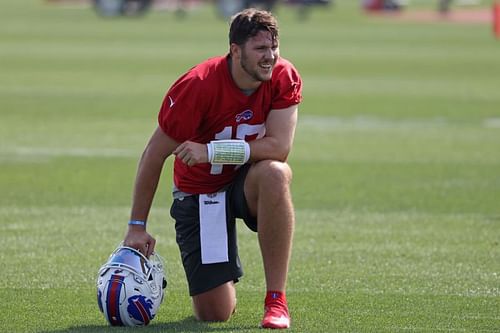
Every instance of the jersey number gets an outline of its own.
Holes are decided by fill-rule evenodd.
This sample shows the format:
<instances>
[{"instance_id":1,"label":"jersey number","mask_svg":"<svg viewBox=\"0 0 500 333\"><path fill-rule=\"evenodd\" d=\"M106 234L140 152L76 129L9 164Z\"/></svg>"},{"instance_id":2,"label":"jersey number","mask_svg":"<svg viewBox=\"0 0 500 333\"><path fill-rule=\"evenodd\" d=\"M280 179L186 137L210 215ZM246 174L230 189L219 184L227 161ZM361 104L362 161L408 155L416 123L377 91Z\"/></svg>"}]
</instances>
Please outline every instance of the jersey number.
<instances>
[{"instance_id":1,"label":"jersey number","mask_svg":"<svg viewBox=\"0 0 500 333\"><path fill-rule=\"evenodd\" d=\"M241 124L236 127L236 134L235 139L246 140L246 137L249 136L257 135L256 139L262 138L265 134L265 128L264 124L251 125L249 124ZM233 136L233 126L227 126L220 132L215 135L215 139L218 140L231 139ZM211 165L211 175L217 175L222 173L223 169L223 165Z\"/></svg>"}]
</instances>

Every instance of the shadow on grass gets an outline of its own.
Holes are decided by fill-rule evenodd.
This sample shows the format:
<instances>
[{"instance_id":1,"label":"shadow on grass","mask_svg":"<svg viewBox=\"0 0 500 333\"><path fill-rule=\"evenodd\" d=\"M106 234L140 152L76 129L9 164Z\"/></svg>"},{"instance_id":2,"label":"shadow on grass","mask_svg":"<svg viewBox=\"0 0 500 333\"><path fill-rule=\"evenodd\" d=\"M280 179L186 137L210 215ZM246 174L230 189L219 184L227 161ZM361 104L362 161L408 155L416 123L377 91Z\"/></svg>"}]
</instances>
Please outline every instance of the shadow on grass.
<instances>
[{"instance_id":1,"label":"shadow on grass","mask_svg":"<svg viewBox=\"0 0 500 333\"><path fill-rule=\"evenodd\" d=\"M229 327L221 327L221 324L202 322L198 321L193 317L189 317L180 321L165 323L159 323L157 324L153 322L151 325L145 327L141 327L141 332L211 332L234 331L235 329L242 330L254 328L255 327L244 327L238 326L237 328L233 326ZM121 332L136 332L138 328L132 327L112 327L108 325L91 325L89 326L81 326L71 327L63 329L42 331L41 333L79 333L110 332L114 333Z\"/></svg>"}]
</instances>

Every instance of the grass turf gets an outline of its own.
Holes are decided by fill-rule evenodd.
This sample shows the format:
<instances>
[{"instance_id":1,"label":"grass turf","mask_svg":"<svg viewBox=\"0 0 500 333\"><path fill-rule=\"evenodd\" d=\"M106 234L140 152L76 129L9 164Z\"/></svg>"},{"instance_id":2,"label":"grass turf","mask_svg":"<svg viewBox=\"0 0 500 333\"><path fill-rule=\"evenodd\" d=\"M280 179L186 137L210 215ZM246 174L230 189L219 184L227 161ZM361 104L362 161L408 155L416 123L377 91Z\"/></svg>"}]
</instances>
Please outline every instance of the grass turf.
<instances>
[{"instance_id":1,"label":"grass turf","mask_svg":"<svg viewBox=\"0 0 500 333\"><path fill-rule=\"evenodd\" d=\"M360 14L355 4L340 0L334 8L313 11L308 21L299 21L295 9L279 8L282 54L293 61L301 72L305 83L296 142L290 161L294 171L293 193L298 218L288 294L295 332L389 332L412 331L491 332L500 330L500 289L500 114L499 107L500 47L487 24L425 23L394 21L387 17L368 17ZM226 52L227 23L216 18L212 8L202 7L181 20L166 12L153 12L141 19L100 19L90 9L50 6L39 0L4 1L0 13L0 239L0 262L4 267L0 272L0 332L114 332L131 330L108 328L96 305L94 282L97 270L124 234L136 164L143 147L155 124L156 113L166 88L186 69L205 58ZM239 227L240 253L246 273L238 288L238 311L229 323L207 324L194 322L168 209L171 165L167 163L151 217L150 229L158 241L158 250L167 260L169 284L166 300L153 324L143 331L207 332L258 331L264 287L260 257L255 235Z\"/></svg>"}]
</instances>

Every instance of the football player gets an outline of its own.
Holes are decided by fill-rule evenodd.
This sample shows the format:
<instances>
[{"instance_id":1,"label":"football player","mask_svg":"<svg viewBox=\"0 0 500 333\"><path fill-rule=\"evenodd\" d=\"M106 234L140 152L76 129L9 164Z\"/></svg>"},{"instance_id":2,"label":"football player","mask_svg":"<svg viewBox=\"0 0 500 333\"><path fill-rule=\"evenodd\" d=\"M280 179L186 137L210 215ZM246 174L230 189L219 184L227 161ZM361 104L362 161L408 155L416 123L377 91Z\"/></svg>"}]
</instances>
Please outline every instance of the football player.
<instances>
[{"instance_id":1,"label":"football player","mask_svg":"<svg viewBox=\"0 0 500 333\"><path fill-rule=\"evenodd\" d=\"M158 125L143 153L136 177L130 221L123 245L139 250L148 257L153 251L156 241L146 230L146 222L164 162L171 155L175 156L173 178L173 202L170 213L175 220L176 237L187 279L196 318L203 321L227 321L236 308L236 293L234 285L243 274L237 250L235 218L243 219L246 226L257 233L264 266L266 290L262 328L289 328L290 317L285 293L294 226L294 212L290 189L292 173L287 161L293 142L299 104L302 100L302 80L296 68L288 61L280 56L277 18L267 11L248 9L234 15L229 29L229 54L209 59L192 68L178 79L167 92L158 115Z\"/></svg>"}]
</instances>

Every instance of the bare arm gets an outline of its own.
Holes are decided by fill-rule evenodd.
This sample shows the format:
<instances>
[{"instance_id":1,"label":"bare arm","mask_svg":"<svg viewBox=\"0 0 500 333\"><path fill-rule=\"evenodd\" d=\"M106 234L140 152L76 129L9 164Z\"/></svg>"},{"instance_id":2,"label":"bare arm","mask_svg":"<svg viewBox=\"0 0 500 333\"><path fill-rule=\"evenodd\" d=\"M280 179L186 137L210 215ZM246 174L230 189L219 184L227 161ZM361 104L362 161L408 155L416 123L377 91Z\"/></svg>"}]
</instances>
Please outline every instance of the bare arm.
<instances>
[{"instance_id":1,"label":"bare arm","mask_svg":"<svg viewBox=\"0 0 500 333\"><path fill-rule=\"evenodd\" d=\"M249 160L253 162L267 159L285 162L292 148L297 120L298 105L294 105L285 109L271 110L266 121L266 134L263 138L249 142L251 154Z\"/></svg>"},{"instance_id":2,"label":"bare arm","mask_svg":"<svg viewBox=\"0 0 500 333\"><path fill-rule=\"evenodd\" d=\"M265 123L266 131L266 135L262 138L249 142L251 154L250 157L250 162L254 162L267 159L281 161L286 161L292 146L297 120L297 115L298 105L294 105L284 109L271 110ZM192 166L201 163L208 163L207 149L206 145L190 141L186 141L178 146L172 153L186 164Z\"/></svg>"},{"instance_id":3,"label":"bare arm","mask_svg":"<svg viewBox=\"0 0 500 333\"><path fill-rule=\"evenodd\" d=\"M158 184L163 166L166 159L174 150L179 144L168 136L158 127L153 134L148 143L143 153L139 163L133 194L133 200L131 214L131 220L137 220L146 221L149 213ZM144 255L148 256L154 251L155 239L148 234L143 226L133 225L129 225L124 241L124 245L139 249Z\"/></svg>"}]
</instances>

